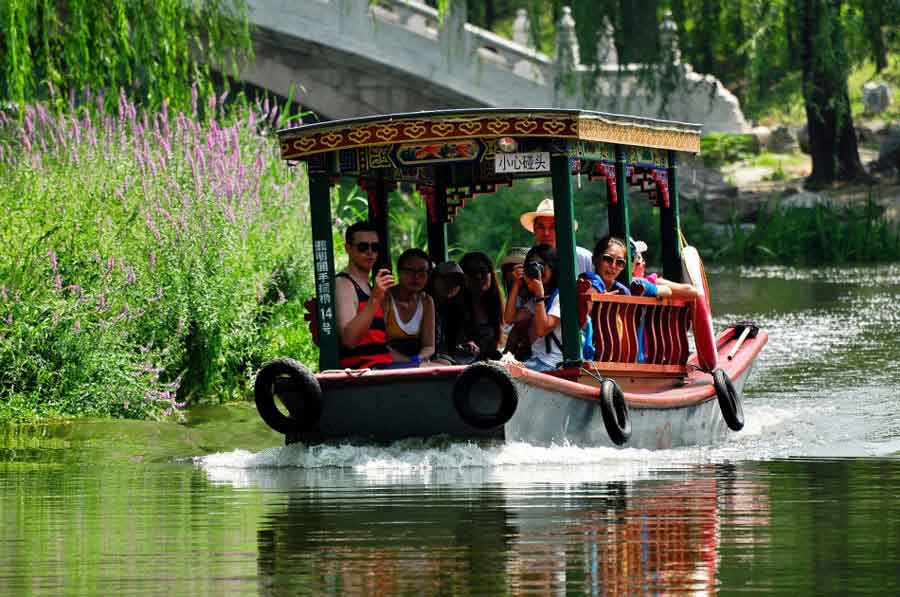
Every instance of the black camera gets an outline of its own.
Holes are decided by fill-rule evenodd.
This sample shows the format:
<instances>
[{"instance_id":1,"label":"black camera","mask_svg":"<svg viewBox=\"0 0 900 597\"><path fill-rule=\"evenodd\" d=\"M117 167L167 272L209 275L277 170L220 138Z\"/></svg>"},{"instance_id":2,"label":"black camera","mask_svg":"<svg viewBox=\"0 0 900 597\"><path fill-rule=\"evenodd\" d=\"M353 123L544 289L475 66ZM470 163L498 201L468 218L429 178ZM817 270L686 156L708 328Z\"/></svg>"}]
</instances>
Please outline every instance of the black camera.
<instances>
[{"instance_id":1,"label":"black camera","mask_svg":"<svg viewBox=\"0 0 900 597\"><path fill-rule=\"evenodd\" d=\"M524 275L529 278L536 279L541 279L543 275L544 269L544 264L537 262L533 261L529 261L524 264Z\"/></svg>"}]
</instances>

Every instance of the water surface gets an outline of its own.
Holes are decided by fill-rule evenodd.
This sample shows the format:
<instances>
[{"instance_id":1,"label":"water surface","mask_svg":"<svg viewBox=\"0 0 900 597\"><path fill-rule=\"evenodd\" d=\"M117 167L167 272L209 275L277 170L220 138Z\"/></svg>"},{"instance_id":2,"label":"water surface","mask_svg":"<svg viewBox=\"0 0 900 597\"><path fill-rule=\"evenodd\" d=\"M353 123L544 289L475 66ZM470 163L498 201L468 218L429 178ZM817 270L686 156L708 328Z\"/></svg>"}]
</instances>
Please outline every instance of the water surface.
<instances>
[{"instance_id":1,"label":"water surface","mask_svg":"<svg viewBox=\"0 0 900 597\"><path fill-rule=\"evenodd\" d=\"M0 590L6 593L443 594L617 594L721 591L800 594L898 594L900 585L900 424L897 419L900 372L900 266L853 270L748 269L737 275L711 275L717 326L751 318L769 331L770 340L746 389L746 428L720 445L660 451L559 446L405 442L389 446L281 446L281 437L265 428L248 404L195 410L188 425L133 422L67 422L4 430L0 450Z\"/></svg>"}]
</instances>

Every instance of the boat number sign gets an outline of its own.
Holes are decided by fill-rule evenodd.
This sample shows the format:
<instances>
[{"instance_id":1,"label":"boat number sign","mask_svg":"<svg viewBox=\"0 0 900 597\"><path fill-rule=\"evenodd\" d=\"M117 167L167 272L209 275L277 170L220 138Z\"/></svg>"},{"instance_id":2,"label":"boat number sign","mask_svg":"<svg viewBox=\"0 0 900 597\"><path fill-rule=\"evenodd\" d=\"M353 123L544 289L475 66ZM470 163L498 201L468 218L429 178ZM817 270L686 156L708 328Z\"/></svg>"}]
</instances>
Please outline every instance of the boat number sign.
<instances>
[{"instance_id":1,"label":"boat number sign","mask_svg":"<svg viewBox=\"0 0 900 597\"><path fill-rule=\"evenodd\" d=\"M331 291L331 283L332 276L330 271L328 255L328 247L326 241L317 239L314 243L314 256L319 315L318 319L320 332L326 335L332 334L333 306Z\"/></svg>"},{"instance_id":2,"label":"boat number sign","mask_svg":"<svg viewBox=\"0 0 900 597\"><path fill-rule=\"evenodd\" d=\"M513 153L508 153L498 152L495 156L495 173L517 173L550 172L550 152Z\"/></svg>"}]
</instances>

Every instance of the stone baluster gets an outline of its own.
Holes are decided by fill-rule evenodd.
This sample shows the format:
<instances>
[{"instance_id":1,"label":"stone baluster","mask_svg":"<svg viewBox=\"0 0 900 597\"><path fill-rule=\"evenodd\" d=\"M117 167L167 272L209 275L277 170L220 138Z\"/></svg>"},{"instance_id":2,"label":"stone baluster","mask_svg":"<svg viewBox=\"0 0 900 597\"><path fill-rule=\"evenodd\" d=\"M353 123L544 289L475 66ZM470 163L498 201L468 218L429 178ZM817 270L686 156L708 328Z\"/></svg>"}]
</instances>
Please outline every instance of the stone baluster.
<instances>
[{"instance_id":1,"label":"stone baluster","mask_svg":"<svg viewBox=\"0 0 900 597\"><path fill-rule=\"evenodd\" d=\"M515 20L513 24L513 41L523 46L530 47L532 46L531 41L531 25L527 10L523 8L517 9Z\"/></svg>"},{"instance_id":2,"label":"stone baluster","mask_svg":"<svg viewBox=\"0 0 900 597\"><path fill-rule=\"evenodd\" d=\"M574 70L580 63L580 54L578 41L575 29L575 21L572 16L570 7L564 6L562 9L562 14L557 25L556 54L556 65L559 72L569 72Z\"/></svg>"},{"instance_id":3,"label":"stone baluster","mask_svg":"<svg viewBox=\"0 0 900 597\"><path fill-rule=\"evenodd\" d=\"M661 24L660 43L663 52L668 52L670 61L674 64L681 64L681 56L678 37L678 28L671 12L667 11L664 16Z\"/></svg>"},{"instance_id":4,"label":"stone baluster","mask_svg":"<svg viewBox=\"0 0 900 597\"><path fill-rule=\"evenodd\" d=\"M605 66L618 66L618 60L617 49L615 43L614 29L607 16L604 15L603 19L604 23L597 33L596 54L597 61L596 63L598 68L602 68Z\"/></svg>"}]
</instances>

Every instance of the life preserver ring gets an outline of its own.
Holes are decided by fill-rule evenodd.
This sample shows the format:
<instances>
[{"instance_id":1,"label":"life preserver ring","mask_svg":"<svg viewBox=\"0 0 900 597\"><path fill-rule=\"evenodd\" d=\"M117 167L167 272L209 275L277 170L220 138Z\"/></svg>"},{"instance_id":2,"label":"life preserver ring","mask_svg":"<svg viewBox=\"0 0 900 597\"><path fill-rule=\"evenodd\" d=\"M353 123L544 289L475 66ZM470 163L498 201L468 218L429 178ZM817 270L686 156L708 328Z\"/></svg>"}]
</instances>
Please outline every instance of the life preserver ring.
<instances>
[{"instance_id":1,"label":"life preserver ring","mask_svg":"<svg viewBox=\"0 0 900 597\"><path fill-rule=\"evenodd\" d=\"M692 325L699 365L703 371L710 372L716 367L718 357L714 330L712 321L708 286L702 260L696 249L691 246L685 246L682 250L683 265L687 278L697 291L699 296L693 303L693 318Z\"/></svg>"},{"instance_id":2,"label":"life preserver ring","mask_svg":"<svg viewBox=\"0 0 900 597\"><path fill-rule=\"evenodd\" d=\"M600 408L605 428L612 442L617 445L622 445L627 442L631 435L631 422L623 391L617 383L610 379L606 379L601 383L600 400Z\"/></svg>"},{"instance_id":3,"label":"life preserver ring","mask_svg":"<svg viewBox=\"0 0 900 597\"><path fill-rule=\"evenodd\" d=\"M742 400L740 395L736 390L728 374L723 369L715 369L713 372L713 381L719 405L724 419L729 428L735 431L740 431L744 426L744 416L742 406Z\"/></svg>"},{"instance_id":4,"label":"life preserver ring","mask_svg":"<svg viewBox=\"0 0 900 597\"><path fill-rule=\"evenodd\" d=\"M460 417L469 425L478 429L493 429L504 425L515 413L518 403L518 393L509 374L501 365L488 362L477 362L467 367L459 376L453 386L452 395L455 408ZM488 400L473 401L473 387L478 382L489 382L493 387L494 396L488 399L484 390L478 391L479 396ZM484 402L495 402L491 398L496 400L497 407L486 411L479 407ZM485 388L486 384L482 383L479 388Z\"/></svg>"},{"instance_id":5,"label":"life preserver ring","mask_svg":"<svg viewBox=\"0 0 900 597\"><path fill-rule=\"evenodd\" d=\"M274 430L287 435L310 429L320 418L322 410L322 391L317 379L307 368L295 360L287 358L273 359L258 371L254 385L255 403L262 419ZM276 405L276 396L288 411L289 415L285 415Z\"/></svg>"}]
</instances>

